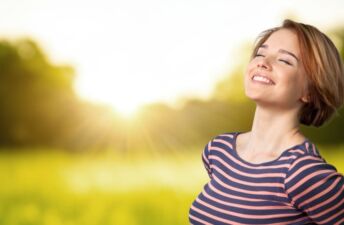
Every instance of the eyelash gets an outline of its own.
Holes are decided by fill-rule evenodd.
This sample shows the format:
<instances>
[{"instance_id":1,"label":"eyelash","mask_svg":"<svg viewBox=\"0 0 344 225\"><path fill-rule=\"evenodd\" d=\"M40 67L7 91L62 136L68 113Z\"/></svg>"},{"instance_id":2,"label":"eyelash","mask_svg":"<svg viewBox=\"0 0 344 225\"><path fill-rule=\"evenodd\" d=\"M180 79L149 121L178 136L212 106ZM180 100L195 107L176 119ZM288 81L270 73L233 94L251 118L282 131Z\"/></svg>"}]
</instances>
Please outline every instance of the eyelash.
<instances>
[{"instance_id":1,"label":"eyelash","mask_svg":"<svg viewBox=\"0 0 344 225\"><path fill-rule=\"evenodd\" d=\"M289 61L281 59L278 60L286 64L291 66L292 65ZM256 53L255 55L255 59L257 57L264 57L264 55Z\"/></svg>"},{"instance_id":2,"label":"eyelash","mask_svg":"<svg viewBox=\"0 0 344 225\"><path fill-rule=\"evenodd\" d=\"M256 57L265 56L257 53L256 53L255 56Z\"/></svg>"},{"instance_id":3,"label":"eyelash","mask_svg":"<svg viewBox=\"0 0 344 225\"><path fill-rule=\"evenodd\" d=\"M280 59L279 61L283 62L288 65L292 65L289 61Z\"/></svg>"}]
</instances>

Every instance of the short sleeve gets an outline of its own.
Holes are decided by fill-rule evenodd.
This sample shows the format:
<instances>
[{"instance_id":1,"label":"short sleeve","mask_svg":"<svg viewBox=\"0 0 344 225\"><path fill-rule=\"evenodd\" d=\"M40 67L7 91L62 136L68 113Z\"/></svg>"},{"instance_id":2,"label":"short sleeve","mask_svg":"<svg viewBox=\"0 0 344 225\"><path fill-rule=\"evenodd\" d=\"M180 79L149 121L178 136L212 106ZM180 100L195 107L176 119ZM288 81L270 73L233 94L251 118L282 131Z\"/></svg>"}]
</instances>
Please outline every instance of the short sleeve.
<instances>
[{"instance_id":1,"label":"short sleeve","mask_svg":"<svg viewBox=\"0 0 344 225\"><path fill-rule=\"evenodd\" d=\"M304 156L297 158L291 165L287 173L285 180L285 190L294 206L305 213L313 222L317 224L331 225L338 224L336 225L344 224L344 179L342 174L338 173L335 167L329 164L319 156L309 155L304 155Z\"/></svg>"},{"instance_id":2,"label":"short sleeve","mask_svg":"<svg viewBox=\"0 0 344 225\"><path fill-rule=\"evenodd\" d=\"M212 170L210 164L210 149L212 140L210 140L205 146L203 151L202 154L202 160L205 168L210 178L212 178Z\"/></svg>"}]
</instances>

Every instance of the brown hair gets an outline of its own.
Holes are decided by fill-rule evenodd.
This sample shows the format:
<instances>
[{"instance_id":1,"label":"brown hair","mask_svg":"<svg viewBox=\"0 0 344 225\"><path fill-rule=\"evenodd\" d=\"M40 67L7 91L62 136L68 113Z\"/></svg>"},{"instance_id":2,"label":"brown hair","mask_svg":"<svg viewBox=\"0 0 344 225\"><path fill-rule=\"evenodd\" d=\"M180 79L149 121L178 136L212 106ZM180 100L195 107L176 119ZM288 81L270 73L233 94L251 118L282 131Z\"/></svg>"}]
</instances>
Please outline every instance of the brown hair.
<instances>
[{"instance_id":1,"label":"brown hair","mask_svg":"<svg viewBox=\"0 0 344 225\"><path fill-rule=\"evenodd\" d=\"M344 69L343 62L337 49L331 40L323 33L313 26L296 22L288 19L283 21L282 26L273 28L262 32L255 45L251 59L255 56L259 48L270 36L274 32L283 28L291 30L297 35L300 48L300 56L306 75L308 95L308 101L305 102L299 113L299 122L305 125L312 125L316 127L320 126L332 116L342 105L344 101Z\"/></svg>"}]
</instances>

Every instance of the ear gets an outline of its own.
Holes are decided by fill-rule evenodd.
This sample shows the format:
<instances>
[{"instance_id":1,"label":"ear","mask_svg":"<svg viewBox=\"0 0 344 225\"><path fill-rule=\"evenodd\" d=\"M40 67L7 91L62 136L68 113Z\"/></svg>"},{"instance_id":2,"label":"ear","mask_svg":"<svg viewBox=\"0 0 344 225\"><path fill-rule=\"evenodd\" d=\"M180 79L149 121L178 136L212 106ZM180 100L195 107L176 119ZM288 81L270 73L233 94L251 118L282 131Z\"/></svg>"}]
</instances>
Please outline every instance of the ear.
<instances>
[{"instance_id":1,"label":"ear","mask_svg":"<svg viewBox=\"0 0 344 225\"><path fill-rule=\"evenodd\" d=\"M309 103L311 98L310 97L308 85L307 83L309 82L305 82L305 85L302 91L300 101L304 103Z\"/></svg>"},{"instance_id":2,"label":"ear","mask_svg":"<svg viewBox=\"0 0 344 225\"><path fill-rule=\"evenodd\" d=\"M302 96L300 100L302 101L300 102L307 103L311 100L309 100L309 96L308 95L306 96Z\"/></svg>"}]
</instances>

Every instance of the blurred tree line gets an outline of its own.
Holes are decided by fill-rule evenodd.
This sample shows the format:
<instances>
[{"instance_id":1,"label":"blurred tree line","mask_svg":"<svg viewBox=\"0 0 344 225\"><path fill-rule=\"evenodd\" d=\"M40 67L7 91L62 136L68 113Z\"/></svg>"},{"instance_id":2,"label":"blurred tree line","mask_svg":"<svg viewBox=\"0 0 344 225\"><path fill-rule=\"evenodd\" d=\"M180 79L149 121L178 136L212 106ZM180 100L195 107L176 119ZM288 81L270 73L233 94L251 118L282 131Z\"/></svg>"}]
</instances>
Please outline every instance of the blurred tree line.
<instances>
[{"instance_id":1,"label":"blurred tree line","mask_svg":"<svg viewBox=\"0 0 344 225\"><path fill-rule=\"evenodd\" d=\"M101 138L98 140L92 138L97 136L97 120L102 120L100 112L109 115L109 109L93 105L87 102L84 102L77 98L73 87L75 76L73 68L69 66L53 65L47 58L37 44L30 40L24 39L12 42L4 40L0 41L0 125L0 145L3 147L43 147L66 148L74 149L81 147L80 141L83 140L82 147L90 146L96 141L102 142ZM91 128L90 123L94 123Z\"/></svg>"},{"instance_id":2,"label":"blurred tree line","mask_svg":"<svg viewBox=\"0 0 344 225\"><path fill-rule=\"evenodd\" d=\"M93 104L79 99L74 90L75 73L72 67L67 65L54 65L34 41L26 39L14 41L0 40L0 145L1 149L43 147L74 150L84 150L113 148L125 152L135 150L156 151L177 151L181 148L206 144L210 138L222 132L241 131L246 131L250 130L254 112L255 104L244 95L243 82L244 63L240 63L236 68L215 86L212 96L209 100L187 99L181 108L174 108L162 103L150 104L142 108L133 120L124 120L113 110L106 106ZM343 107L339 112L339 116L334 117L331 122L320 128L302 126L302 130L310 139L319 144L344 144L344 113ZM332 34L343 58L344 58L344 29L340 29ZM248 54L250 50L244 50L242 54Z\"/></svg>"}]
</instances>

